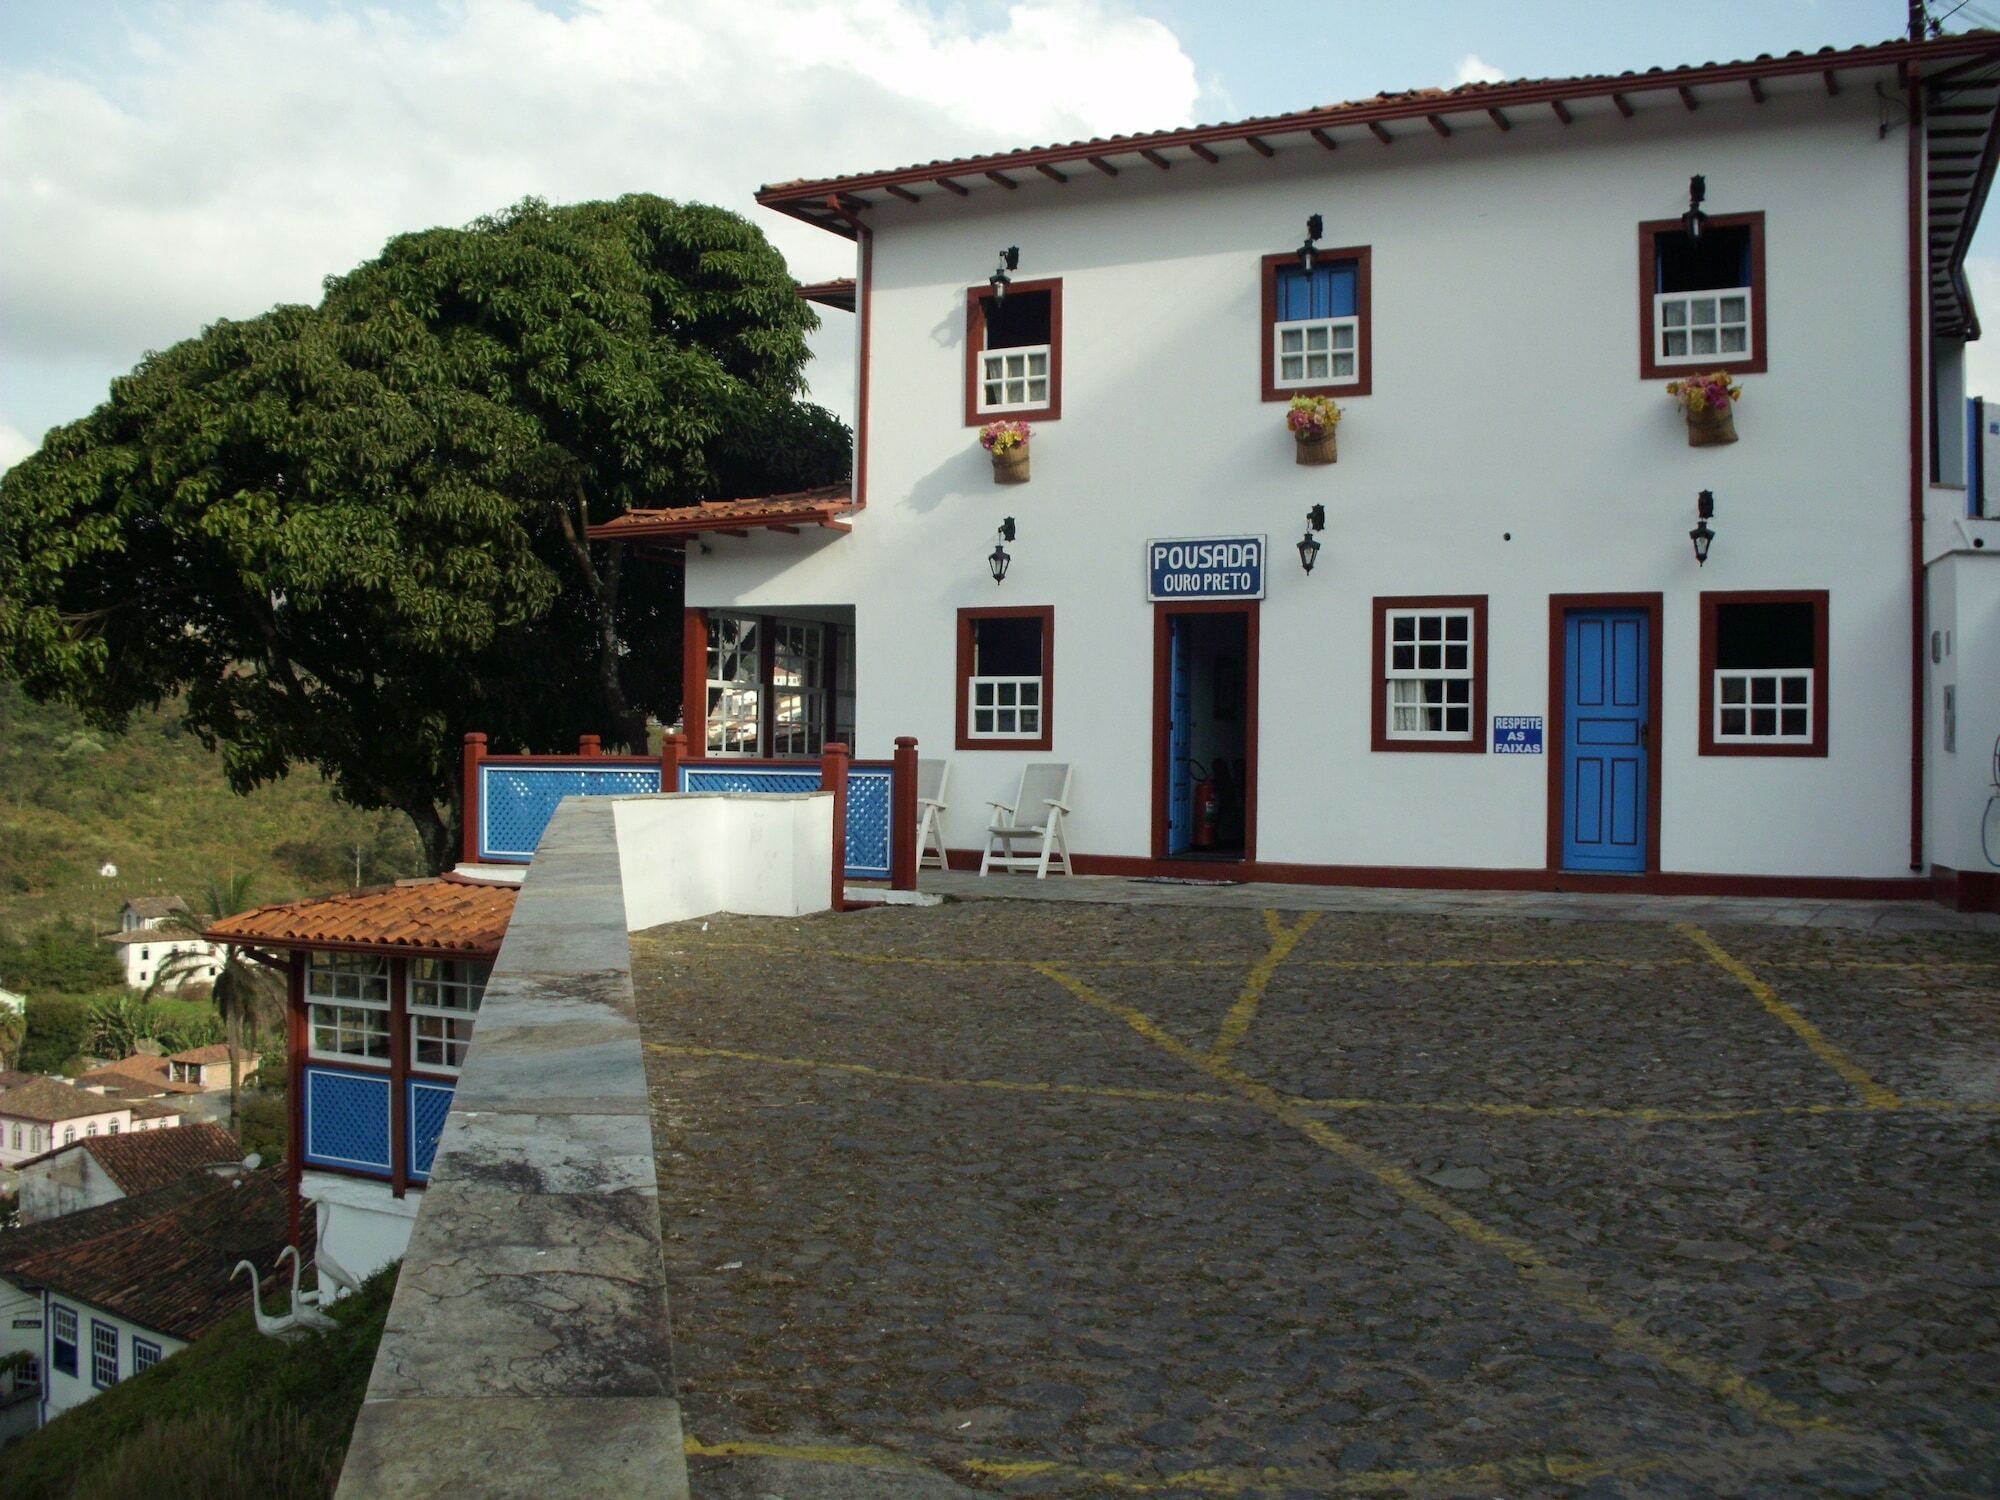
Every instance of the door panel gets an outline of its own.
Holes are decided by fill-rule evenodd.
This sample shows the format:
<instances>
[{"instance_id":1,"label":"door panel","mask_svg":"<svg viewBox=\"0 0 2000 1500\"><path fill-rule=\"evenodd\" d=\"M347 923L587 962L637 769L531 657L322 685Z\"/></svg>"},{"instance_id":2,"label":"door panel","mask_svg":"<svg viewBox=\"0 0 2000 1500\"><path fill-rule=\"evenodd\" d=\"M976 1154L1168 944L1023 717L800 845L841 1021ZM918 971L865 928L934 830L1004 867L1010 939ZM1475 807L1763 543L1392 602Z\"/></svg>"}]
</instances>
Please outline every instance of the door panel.
<instances>
[{"instance_id":1,"label":"door panel","mask_svg":"<svg viewBox=\"0 0 2000 1500\"><path fill-rule=\"evenodd\" d=\"M1184 617L1172 617L1168 623L1170 660L1168 698L1170 721L1168 752L1169 795L1167 849L1170 854L1188 850L1192 841L1192 772L1189 762L1192 733L1192 673Z\"/></svg>"},{"instance_id":2,"label":"door panel","mask_svg":"<svg viewBox=\"0 0 2000 1500\"><path fill-rule=\"evenodd\" d=\"M1563 867L1570 870L1643 873L1647 866L1649 763L1650 754L1647 695L1650 672L1649 616L1641 610L1572 610L1565 619Z\"/></svg>"}]
</instances>

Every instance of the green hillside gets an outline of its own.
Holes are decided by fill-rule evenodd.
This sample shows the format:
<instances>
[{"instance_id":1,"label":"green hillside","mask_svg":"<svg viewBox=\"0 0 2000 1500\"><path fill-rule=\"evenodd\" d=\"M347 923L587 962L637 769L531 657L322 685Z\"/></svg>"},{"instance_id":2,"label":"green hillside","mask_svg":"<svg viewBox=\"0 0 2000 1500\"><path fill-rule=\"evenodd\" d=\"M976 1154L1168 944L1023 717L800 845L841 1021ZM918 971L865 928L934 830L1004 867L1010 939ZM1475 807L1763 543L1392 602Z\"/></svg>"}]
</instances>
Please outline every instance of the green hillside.
<instances>
[{"instance_id":1,"label":"green hillside","mask_svg":"<svg viewBox=\"0 0 2000 1500\"><path fill-rule=\"evenodd\" d=\"M244 870L253 874L255 900L273 901L346 888L355 881L358 848L362 884L425 873L422 852L406 818L395 812L366 813L337 803L329 785L308 769L241 797L224 780L219 758L183 730L173 705L136 717L124 735L94 733L66 708L32 703L12 684L0 682L0 931L20 931L50 918L67 917L107 931L128 897L173 893L197 900L206 881ZM96 873L107 860L118 868L115 878Z\"/></svg>"},{"instance_id":2,"label":"green hillside","mask_svg":"<svg viewBox=\"0 0 2000 1500\"><path fill-rule=\"evenodd\" d=\"M256 1496L266 1500L314 1500L331 1494L362 1398L395 1283L393 1266L329 1309L341 1328L289 1344L259 1336L246 1309L191 1347L92 1399L0 1452L0 1494L18 1500L209 1500L225 1496Z\"/></svg>"}]
</instances>

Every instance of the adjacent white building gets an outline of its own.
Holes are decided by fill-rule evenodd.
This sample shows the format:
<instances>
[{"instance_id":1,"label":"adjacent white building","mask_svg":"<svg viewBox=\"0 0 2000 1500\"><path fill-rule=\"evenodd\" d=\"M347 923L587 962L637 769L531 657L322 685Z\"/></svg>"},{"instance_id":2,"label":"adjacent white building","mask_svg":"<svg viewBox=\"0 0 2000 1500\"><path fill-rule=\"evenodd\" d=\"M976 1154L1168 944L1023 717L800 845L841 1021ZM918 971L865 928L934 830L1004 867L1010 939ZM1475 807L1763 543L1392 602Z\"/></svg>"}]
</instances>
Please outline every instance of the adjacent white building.
<instances>
[{"instance_id":1,"label":"adjacent white building","mask_svg":"<svg viewBox=\"0 0 2000 1500\"><path fill-rule=\"evenodd\" d=\"M196 1123L167 1131L148 1130L85 1138L18 1165L18 1214L22 1224L48 1220L159 1189L200 1168L220 1165L239 1159L243 1153L235 1138L224 1128L210 1123Z\"/></svg>"},{"instance_id":2,"label":"adjacent white building","mask_svg":"<svg viewBox=\"0 0 2000 1500\"><path fill-rule=\"evenodd\" d=\"M112 1095L79 1088L53 1077L34 1077L0 1093L0 1167L12 1167L52 1149L101 1136L115 1136L135 1128L133 1103Z\"/></svg>"},{"instance_id":3,"label":"adjacent white building","mask_svg":"<svg viewBox=\"0 0 2000 1500\"><path fill-rule=\"evenodd\" d=\"M186 902L178 896L130 899L121 909L119 930L106 937L119 951L125 985L143 991L159 979L164 968L167 974L162 986L176 992L194 986L211 984L220 972L223 947L167 928L176 917L185 918L190 914Z\"/></svg>"},{"instance_id":4,"label":"adjacent white building","mask_svg":"<svg viewBox=\"0 0 2000 1500\"><path fill-rule=\"evenodd\" d=\"M685 546L689 756L810 757L835 735L878 758L903 734L953 764L943 828L956 864L975 863L994 801L1010 802L1028 762L1073 766L1068 837L1080 871L1452 886L1946 897L2000 906L2000 837L1982 841L2000 732L2000 520L1968 513L1961 357L1978 328L1962 264L1993 171L2000 40L1970 36L1640 73L1408 92L1263 119L770 186L758 201L857 241L857 286L810 289L859 319L854 489L628 515L595 533ZM1735 442L1698 446L1667 382L1722 370L1740 389ZM1301 393L1338 402L1337 463L1302 464L1285 415ZM999 486L979 431L1001 417L1031 428L1029 482Z\"/></svg>"}]
</instances>

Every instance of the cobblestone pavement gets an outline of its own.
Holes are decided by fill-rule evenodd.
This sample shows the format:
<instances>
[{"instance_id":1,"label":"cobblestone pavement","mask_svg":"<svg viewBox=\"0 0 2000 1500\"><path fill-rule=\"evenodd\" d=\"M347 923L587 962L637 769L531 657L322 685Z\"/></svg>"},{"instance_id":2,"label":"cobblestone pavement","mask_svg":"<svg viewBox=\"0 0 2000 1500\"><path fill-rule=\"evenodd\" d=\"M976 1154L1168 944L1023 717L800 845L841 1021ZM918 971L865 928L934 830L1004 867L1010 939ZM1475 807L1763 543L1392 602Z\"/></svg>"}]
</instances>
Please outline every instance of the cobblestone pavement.
<instances>
[{"instance_id":1,"label":"cobblestone pavement","mask_svg":"<svg viewBox=\"0 0 2000 1500\"><path fill-rule=\"evenodd\" d=\"M1623 1496L1992 1495L2000 1488L2000 940L1990 935L996 902L796 920L714 918L634 936L635 981L647 1044L677 1356L695 1494L727 1500L966 1496Z\"/></svg>"}]
</instances>

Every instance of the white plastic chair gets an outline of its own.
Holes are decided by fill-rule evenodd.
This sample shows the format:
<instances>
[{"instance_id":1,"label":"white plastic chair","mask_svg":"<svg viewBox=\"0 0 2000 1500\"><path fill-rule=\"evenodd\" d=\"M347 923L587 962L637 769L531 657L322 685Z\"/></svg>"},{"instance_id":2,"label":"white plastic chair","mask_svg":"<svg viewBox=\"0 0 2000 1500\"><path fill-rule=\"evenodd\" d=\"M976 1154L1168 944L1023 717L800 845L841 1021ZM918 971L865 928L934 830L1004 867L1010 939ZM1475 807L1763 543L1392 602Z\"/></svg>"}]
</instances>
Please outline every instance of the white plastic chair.
<instances>
[{"instance_id":1,"label":"white plastic chair","mask_svg":"<svg viewBox=\"0 0 2000 1500\"><path fill-rule=\"evenodd\" d=\"M1037 879L1047 877L1053 859L1060 864L1062 874L1073 874L1061 820L1072 811L1069 804L1072 769L1067 763L1033 763L1024 767L1015 803L988 802L994 813L980 870L982 877L992 868L1013 869L1035 868ZM1040 847L1037 854L1015 855L1013 847L1015 839L1039 839Z\"/></svg>"},{"instance_id":2,"label":"white plastic chair","mask_svg":"<svg viewBox=\"0 0 2000 1500\"><path fill-rule=\"evenodd\" d=\"M938 869L948 869L948 859L941 829L941 819L948 806L946 799L950 762L942 759L919 759L917 797L920 814L918 835L919 870L934 858Z\"/></svg>"}]
</instances>

